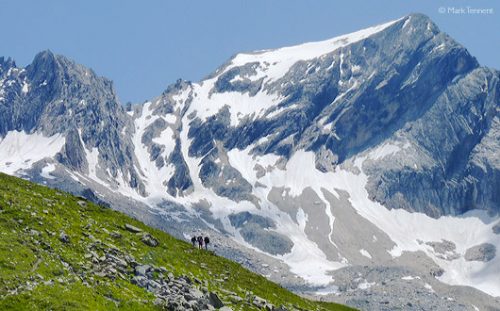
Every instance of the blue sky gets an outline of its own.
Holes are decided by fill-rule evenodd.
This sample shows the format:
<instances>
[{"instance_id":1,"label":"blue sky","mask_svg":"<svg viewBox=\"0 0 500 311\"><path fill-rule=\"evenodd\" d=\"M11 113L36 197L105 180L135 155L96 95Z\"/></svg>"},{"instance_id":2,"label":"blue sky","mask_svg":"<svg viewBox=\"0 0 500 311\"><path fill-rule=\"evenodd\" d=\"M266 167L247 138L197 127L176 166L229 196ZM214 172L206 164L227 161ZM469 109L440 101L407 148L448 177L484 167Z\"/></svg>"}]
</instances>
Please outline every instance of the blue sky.
<instances>
[{"instance_id":1,"label":"blue sky","mask_svg":"<svg viewBox=\"0 0 500 311\"><path fill-rule=\"evenodd\" d=\"M21 67L29 64L37 52L47 49L70 58L113 80L119 97L123 104L127 101L140 102L158 95L171 83L179 78L197 81L208 75L235 53L239 52L278 47L325 39L398 18L412 12L424 13L432 18L438 26L468 48L481 64L500 69L500 1L490 0L386 0L370 1L348 0L344 1L322 0L198 0L161 1L95 0L78 1L56 0L0 0L0 56L12 56ZM466 8L466 7L493 9L493 14L448 14L448 8ZM446 8L446 13L440 13L439 8Z\"/></svg>"}]
</instances>

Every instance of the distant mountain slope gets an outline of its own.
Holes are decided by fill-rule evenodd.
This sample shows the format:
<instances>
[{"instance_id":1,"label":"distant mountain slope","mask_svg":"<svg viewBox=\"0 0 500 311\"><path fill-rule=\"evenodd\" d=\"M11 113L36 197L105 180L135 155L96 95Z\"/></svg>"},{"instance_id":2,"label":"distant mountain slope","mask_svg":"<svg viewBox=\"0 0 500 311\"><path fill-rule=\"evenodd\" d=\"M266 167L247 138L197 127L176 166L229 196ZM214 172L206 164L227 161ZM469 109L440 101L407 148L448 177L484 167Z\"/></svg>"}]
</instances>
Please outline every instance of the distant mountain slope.
<instances>
[{"instance_id":1,"label":"distant mountain slope","mask_svg":"<svg viewBox=\"0 0 500 311\"><path fill-rule=\"evenodd\" d=\"M468 295L456 294L455 286L469 286L492 296L500 296L499 214L500 198L500 94L499 71L481 66L468 50L444 33L425 15L413 14L391 22L324 41L276 49L237 54L203 81L196 83L179 80L158 97L125 110L118 102L109 81L63 57L42 51L27 68L18 68L11 59L0 59L0 171L79 194L125 212L182 238L201 228L226 240L218 252L298 292L331 293L326 299L348 299L354 305L370 308L379 302L367 292L378 286L396 297L402 284L383 281L389 274L410 282L415 294L414 302L428 299L442 309L491 303L481 294L467 287ZM357 299L338 281L354 272L363 274L353 286L362 298ZM405 279L399 266L426 283ZM436 296L424 295L420 286L431 285ZM452 294L454 302L443 302L440 297ZM365 266L385 269L365 270Z\"/></svg>"},{"instance_id":2,"label":"distant mountain slope","mask_svg":"<svg viewBox=\"0 0 500 311\"><path fill-rule=\"evenodd\" d=\"M36 309L67 310L139 310L157 310L163 306L177 310L195 310L220 308L222 304L235 310L259 309L267 304L271 310L299 309L314 310L351 310L349 308L334 304L313 302L301 298L232 262L206 251L197 250L187 243L178 240L161 231L153 229L124 215L61 192L15 178L0 173L0 310Z\"/></svg>"}]
</instances>

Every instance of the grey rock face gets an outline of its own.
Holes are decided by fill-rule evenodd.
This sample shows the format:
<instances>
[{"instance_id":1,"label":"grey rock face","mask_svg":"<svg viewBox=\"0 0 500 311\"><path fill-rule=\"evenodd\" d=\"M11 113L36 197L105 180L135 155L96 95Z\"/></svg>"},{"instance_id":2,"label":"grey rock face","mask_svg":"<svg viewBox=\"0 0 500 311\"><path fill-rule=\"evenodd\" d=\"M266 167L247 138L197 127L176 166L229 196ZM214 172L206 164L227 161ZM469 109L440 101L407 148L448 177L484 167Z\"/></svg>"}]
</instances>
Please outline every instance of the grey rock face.
<instances>
[{"instance_id":1,"label":"grey rock face","mask_svg":"<svg viewBox=\"0 0 500 311\"><path fill-rule=\"evenodd\" d=\"M292 241L286 236L270 230L268 229L276 228L276 225L273 220L257 215L252 214L248 212L242 212L237 214L233 214L229 216L230 221L233 226L238 229L245 241L266 252L275 255L289 253L293 245Z\"/></svg>"},{"instance_id":2,"label":"grey rock face","mask_svg":"<svg viewBox=\"0 0 500 311\"><path fill-rule=\"evenodd\" d=\"M282 234L272 231L263 230L262 228L255 225L245 225L240 231L240 233L247 242L264 251L270 254L275 255L283 255L290 252L293 246L292 242L289 238Z\"/></svg>"},{"instance_id":3,"label":"grey rock face","mask_svg":"<svg viewBox=\"0 0 500 311\"><path fill-rule=\"evenodd\" d=\"M443 241L435 242L428 242L424 243L432 247L435 253L439 254L438 256L441 258L448 260L452 260L456 259L460 257L455 251L456 249L456 245L452 242L445 240L441 240Z\"/></svg>"},{"instance_id":4,"label":"grey rock face","mask_svg":"<svg viewBox=\"0 0 500 311\"><path fill-rule=\"evenodd\" d=\"M492 231L496 234L500 234L500 223L497 223L494 227L493 225Z\"/></svg>"},{"instance_id":5,"label":"grey rock face","mask_svg":"<svg viewBox=\"0 0 500 311\"><path fill-rule=\"evenodd\" d=\"M271 228L275 228L276 226L275 222L272 219L253 214L249 212L239 212L241 213L229 215L229 218L232 225L237 228L240 228L248 224L254 224L262 228L266 229Z\"/></svg>"},{"instance_id":6,"label":"grey rock face","mask_svg":"<svg viewBox=\"0 0 500 311\"><path fill-rule=\"evenodd\" d=\"M460 76L437 99L434 105L419 119L408 124L399 132L404 139L415 145L397 154L397 162L392 158L375 162L369 170L372 175L370 190L374 198L390 207L402 207L409 210L423 211L432 216L438 216L444 214L460 214L472 208L488 209L497 212L498 170L500 166L487 150L495 150L497 143L490 143L498 130L498 90L481 91L486 83L495 90L499 88L497 73L480 67L464 76ZM445 187L438 187L438 183L444 183ZM446 163L442 167L437 163ZM425 188L418 185L427 185ZM450 116L449 111L453 112Z\"/></svg>"},{"instance_id":7,"label":"grey rock face","mask_svg":"<svg viewBox=\"0 0 500 311\"><path fill-rule=\"evenodd\" d=\"M242 177L241 173L230 165L224 152L222 146L215 145L211 151L202 159L199 176L202 182L205 187L213 189L217 195L229 198L235 201L247 200L252 202L252 185Z\"/></svg>"},{"instance_id":8,"label":"grey rock face","mask_svg":"<svg viewBox=\"0 0 500 311\"><path fill-rule=\"evenodd\" d=\"M88 171L88 166L85 154L85 150L80 138L78 128L72 128L68 130L66 137L66 142L64 146L62 151L58 154L57 158L58 162L59 162L73 170L78 171Z\"/></svg>"},{"instance_id":9,"label":"grey rock face","mask_svg":"<svg viewBox=\"0 0 500 311\"><path fill-rule=\"evenodd\" d=\"M258 81L254 82L247 78L240 79L236 80L238 81L230 82L235 78L239 76L252 75L256 74L256 69L259 65L258 61L253 63L249 63L243 66L233 68L218 77L213 91L218 93L229 92L239 92L244 93L248 92L250 96L255 96L257 92L261 90L263 81L263 78L259 79Z\"/></svg>"},{"instance_id":10,"label":"grey rock face","mask_svg":"<svg viewBox=\"0 0 500 311\"><path fill-rule=\"evenodd\" d=\"M487 262L495 258L496 252L496 247L493 245L488 243L484 243L470 248L466 251L465 256L465 260L470 261L478 261Z\"/></svg>"},{"instance_id":11,"label":"grey rock face","mask_svg":"<svg viewBox=\"0 0 500 311\"><path fill-rule=\"evenodd\" d=\"M169 157L168 162L172 163L175 167L175 171L173 175L168 182L168 193L174 196L181 195L192 190L193 183L189 174L189 169L182 155L180 148L180 141L176 141L175 149Z\"/></svg>"}]
</instances>

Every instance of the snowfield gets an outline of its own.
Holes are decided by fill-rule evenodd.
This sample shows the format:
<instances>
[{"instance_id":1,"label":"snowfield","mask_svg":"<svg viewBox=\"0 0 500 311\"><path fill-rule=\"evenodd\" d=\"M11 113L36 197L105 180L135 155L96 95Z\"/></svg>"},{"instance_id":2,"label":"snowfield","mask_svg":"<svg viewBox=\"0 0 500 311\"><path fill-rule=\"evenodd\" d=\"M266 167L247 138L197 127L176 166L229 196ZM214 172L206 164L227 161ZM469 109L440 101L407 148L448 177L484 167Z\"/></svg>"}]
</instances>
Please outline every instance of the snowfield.
<instances>
[{"instance_id":1,"label":"snowfield","mask_svg":"<svg viewBox=\"0 0 500 311\"><path fill-rule=\"evenodd\" d=\"M403 252L423 251L446 271L439 279L443 282L454 285L466 285L474 287L494 296L500 296L500 259L498 255L492 260L488 262L479 262L465 261L463 255L467 249L473 246L484 243L490 243L500 249L500 235L493 234L492 226L500 220L498 216L492 217L483 211L472 211L459 217L446 216L435 219L421 213L411 213L403 209L389 210L378 203L371 201L365 188L368 178L363 172L362 166L367 157L355 158L351 160L355 167L359 168L362 173L356 174L347 170L341 169L333 173L323 173L316 170L315 166L315 156L312 152L298 151L289 161L284 171L276 169L257 181L267 185L269 190L272 186L290 188L290 193L295 196L300 195L305 188L310 187L321 196L321 187L335 194L337 189L346 191L349 195L349 199L352 205L358 213L386 233L397 246L390 250L391 255L395 257L401 256ZM247 150L239 151L235 149L230 152L231 165L241 172L253 173L253 165L258 163L273 164L273 156L254 159ZM461 257L450 261L444 260L426 246L425 242L441 241L446 240L455 243L457 252ZM316 276L312 276L310 271L305 272L291 269L309 281L327 279L324 268L304 258L303 265L316 268ZM284 257L283 260L292 267L297 265L295 260L286 260L294 257ZM267 193L254 192L261 200L266 201ZM252 182L257 179L250 174L243 176ZM378 148L375 155L370 157L375 157L381 155ZM295 230L300 230L301 225L297 224ZM265 205L273 205L267 201ZM314 284L320 285L321 281ZM307 239L307 235L301 235ZM325 204L328 202L323 198ZM365 256L370 255L363 252ZM335 224L333 219L331 223Z\"/></svg>"},{"instance_id":2,"label":"snowfield","mask_svg":"<svg viewBox=\"0 0 500 311\"><path fill-rule=\"evenodd\" d=\"M65 143L65 138L58 134L50 137L46 137L39 133L28 134L24 132L10 131L6 135L0 142L0 171L1 171L7 174L18 175L22 174L22 171L30 168L35 163L46 158L52 158L59 152L60 152Z\"/></svg>"}]
</instances>

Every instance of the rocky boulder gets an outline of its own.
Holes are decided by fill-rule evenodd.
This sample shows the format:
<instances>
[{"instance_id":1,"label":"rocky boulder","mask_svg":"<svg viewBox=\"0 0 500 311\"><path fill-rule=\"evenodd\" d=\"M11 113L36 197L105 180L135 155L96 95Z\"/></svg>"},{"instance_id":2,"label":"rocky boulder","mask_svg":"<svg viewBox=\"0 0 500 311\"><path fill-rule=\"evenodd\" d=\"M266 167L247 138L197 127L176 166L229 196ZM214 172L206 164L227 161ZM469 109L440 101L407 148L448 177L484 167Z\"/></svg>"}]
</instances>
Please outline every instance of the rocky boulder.
<instances>
[{"instance_id":1,"label":"rocky boulder","mask_svg":"<svg viewBox=\"0 0 500 311\"><path fill-rule=\"evenodd\" d=\"M487 262L491 260L495 257L496 253L496 248L494 245L487 243L482 243L484 244L477 245L470 248L466 251L465 256L465 260L470 261L476 261Z\"/></svg>"}]
</instances>

